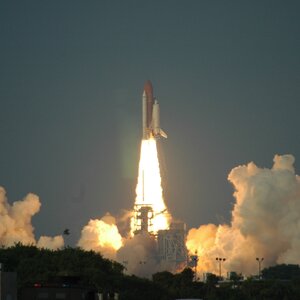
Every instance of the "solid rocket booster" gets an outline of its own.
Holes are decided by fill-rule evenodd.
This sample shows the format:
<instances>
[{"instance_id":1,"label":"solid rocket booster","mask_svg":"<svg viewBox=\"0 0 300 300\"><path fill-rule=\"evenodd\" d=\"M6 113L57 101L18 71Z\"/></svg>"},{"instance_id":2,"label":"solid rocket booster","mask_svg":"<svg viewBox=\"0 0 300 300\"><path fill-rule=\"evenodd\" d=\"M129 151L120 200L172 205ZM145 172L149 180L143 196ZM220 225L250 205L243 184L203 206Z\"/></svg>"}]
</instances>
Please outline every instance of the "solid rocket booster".
<instances>
[{"instance_id":1,"label":"solid rocket booster","mask_svg":"<svg viewBox=\"0 0 300 300\"><path fill-rule=\"evenodd\" d=\"M162 137L167 138L167 134L160 128L160 115L159 104L157 100L153 98L153 88L151 83L149 80L145 82L142 103L143 130L143 139L157 138Z\"/></svg>"}]
</instances>

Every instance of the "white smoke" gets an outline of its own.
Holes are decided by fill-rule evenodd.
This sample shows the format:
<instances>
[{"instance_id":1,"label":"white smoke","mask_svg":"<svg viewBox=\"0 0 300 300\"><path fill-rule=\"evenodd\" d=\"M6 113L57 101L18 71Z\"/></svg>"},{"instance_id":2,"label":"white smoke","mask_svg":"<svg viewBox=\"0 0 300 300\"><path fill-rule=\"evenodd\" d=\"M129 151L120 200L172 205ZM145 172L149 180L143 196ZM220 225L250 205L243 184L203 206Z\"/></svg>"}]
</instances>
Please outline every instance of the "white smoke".
<instances>
[{"instance_id":1,"label":"white smoke","mask_svg":"<svg viewBox=\"0 0 300 300\"><path fill-rule=\"evenodd\" d=\"M289 263L300 264L300 179L295 173L293 165L295 160L292 155L275 155L272 169L258 168L253 162L233 169L227 178L233 185L235 190L234 195L236 201L232 214L232 220L230 225L204 225L189 231L187 245L191 252L197 249L199 256L199 266L202 271L217 272L218 266L215 257L225 257L224 270L252 274L257 272L257 266L256 257L264 258L263 266L269 266L278 263Z\"/></svg>"},{"instance_id":2,"label":"white smoke","mask_svg":"<svg viewBox=\"0 0 300 300\"><path fill-rule=\"evenodd\" d=\"M124 265L126 269L129 274L133 274L144 277L147 277L156 272L160 270L160 265L159 265L156 242L153 236L152 236L147 233L142 233L130 238L125 240L123 247L120 248L117 253L117 261Z\"/></svg>"},{"instance_id":3,"label":"white smoke","mask_svg":"<svg viewBox=\"0 0 300 300\"><path fill-rule=\"evenodd\" d=\"M157 247L155 238L147 233L143 233L130 237L122 237L120 234L114 217L107 213L105 216L100 219L90 220L86 226L82 230L80 239L77 244L80 248L87 250L92 250L100 253L107 258L116 260L124 266L127 274L134 274L139 276L148 277L157 271L161 270L161 266L157 258ZM127 214L128 222L132 214ZM128 232L124 235L128 236Z\"/></svg>"},{"instance_id":4,"label":"white smoke","mask_svg":"<svg viewBox=\"0 0 300 300\"><path fill-rule=\"evenodd\" d=\"M25 245L42 245L42 247L52 249L57 246L57 248L63 247L64 243L62 237L57 237L53 238L47 237L42 237L41 239L42 241L37 244L34 235L34 229L31 223L31 220L34 215L40 211L41 204L37 195L30 193L26 196L23 200L14 202L11 206L7 201L6 193L4 188L0 186L0 246L12 246L19 242Z\"/></svg>"},{"instance_id":5,"label":"white smoke","mask_svg":"<svg viewBox=\"0 0 300 300\"><path fill-rule=\"evenodd\" d=\"M64 240L62 236L60 235L58 236L51 237L47 236L41 236L38 241L37 246L37 247L42 248L50 249L51 250L55 250L63 247L64 245Z\"/></svg>"},{"instance_id":6,"label":"white smoke","mask_svg":"<svg viewBox=\"0 0 300 300\"><path fill-rule=\"evenodd\" d=\"M300 178L295 174L294 165L295 158L291 155L275 155L272 169L258 167L252 162L246 165L239 166L233 169L228 176L228 180L232 183L235 191L234 196L236 200L232 213L232 219L230 224L217 225L211 224L201 226L197 229L193 227L189 232L187 238L187 246L191 255L197 251L199 257L198 266L198 272L213 272L218 273L219 267L216 257L226 258L226 262L222 263L223 275L227 271L234 271L246 274L257 274L257 264L256 257L264 258L263 268L278 263L300 263ZM128 273L132 273L141 276L147 276L163 269L157 258L157 246L154 238L147 234L140 234L130 238L122 238L116 225L115 219L109 215L99 220L91 220L87 226L82 230L82 236L78 244L85 249L99 251L105 256L116 259L126 267Z\"/></svg>"},{"instance_id":7,"label":"white smoke","mask_svg":"<svg viewBox=\"0 0 300 300\"><path fill-rule=\"evenodd\" d=\"M115 218L110 215L111 214L106 214L101 220L97 219L94 220L90 220L88 224L82 229L80 239L77 245L83 249L88 250L93 250L100 253L106 257L111 259L115 259L116 255L116 251L122 246L122 238L115 223L116 223Z\"/></svg>"}]
</instances>

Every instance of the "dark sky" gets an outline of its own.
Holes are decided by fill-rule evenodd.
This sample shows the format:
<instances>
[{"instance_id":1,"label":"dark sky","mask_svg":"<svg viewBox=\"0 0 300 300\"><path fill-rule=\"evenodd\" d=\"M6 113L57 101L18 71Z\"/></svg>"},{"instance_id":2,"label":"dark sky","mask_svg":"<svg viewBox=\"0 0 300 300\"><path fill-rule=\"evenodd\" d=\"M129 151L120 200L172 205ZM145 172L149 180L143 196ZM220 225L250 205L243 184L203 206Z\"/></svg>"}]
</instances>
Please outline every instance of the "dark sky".
<instances>
[{"instance_id":1,"label":"dark sky","mask_svg":"<svg viewBox=\"0 0 300 300\"><path fill-rule=\"evenodd\" d=\"M233 201L233 190L226 177L233 167L252 161L263 167L272 167L273 155L290 153L296 157L296 172L300 169L299 115L300 105L300 1L140 1L122 1L0 1L0 183L7 191L9 202L22 199L29 191L38 194L42 203L41 212L32 219L38 236L60 234L65 227L71 228L74 241L78 238L82 227L91 218L102 217L107 211L117 216L122 209L131 209L134 201L141 134L141 107L142 91L145 80L150 79L161 106L161 124L170 137L159 144L160 156L167 205L174 216L185 221L189 227L211 222L216 223L229 221Z\"/></svg>"}]
</instances>

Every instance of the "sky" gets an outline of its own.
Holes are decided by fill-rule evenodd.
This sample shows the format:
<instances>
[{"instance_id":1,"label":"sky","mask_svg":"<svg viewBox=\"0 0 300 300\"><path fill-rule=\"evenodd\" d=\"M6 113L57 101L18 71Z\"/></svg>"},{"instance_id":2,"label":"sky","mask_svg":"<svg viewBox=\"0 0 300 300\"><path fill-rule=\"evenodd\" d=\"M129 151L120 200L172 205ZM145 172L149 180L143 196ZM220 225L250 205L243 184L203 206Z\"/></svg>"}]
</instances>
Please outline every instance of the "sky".
<instances>
[{"instance_id":1,"label":"sky","mask_svg":"<svg viewBox=\"0 0 300 300\"><path fill-rule=\"evenodd\" d=\"M234 167L253 161L260 167L272 167L274 154L294 154L296 173L300 173L299 113L300 109L300 1L174 1L4 1L0 3L0 184L6 189L9 203L22 199L30 192L37 194L42 204L40 212L32 219L36 235L57 235L67 228L71 231L71 244L78 240L81 228L92 218L99 218L107 212L117 216L132 208L134 202L142 131L142 95L144 82L148 79L152 81L155 95L160 103L162 128L167 132L169 138L158 142L165 201L174 218L185 221L188 227L197 227L202 224L230 222L233 199L233 188L226 178Z\"/></svg>"}]
</instances>

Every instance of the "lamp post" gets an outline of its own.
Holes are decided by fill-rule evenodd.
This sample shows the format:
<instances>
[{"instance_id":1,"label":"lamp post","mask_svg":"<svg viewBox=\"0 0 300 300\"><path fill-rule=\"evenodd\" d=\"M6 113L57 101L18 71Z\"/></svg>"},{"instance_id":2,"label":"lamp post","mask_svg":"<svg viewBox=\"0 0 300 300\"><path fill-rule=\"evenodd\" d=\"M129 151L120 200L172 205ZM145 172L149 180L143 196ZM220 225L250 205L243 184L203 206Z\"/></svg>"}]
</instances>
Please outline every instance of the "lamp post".
<instances>
[{"instance_id":1,"label":"lamp post","mask_svg":"<svg viewBox=\"0 0 300 300\"><path fill-rule=\"evenodd\" d=\"M219 264L219 277L221 281L222 272L221 269L222 262L225 262L226 260L226 258L217 257L216 260Z\"/></svg>"},{"instance_id":2,"label":"lamp post","mask_svg":"<svg viewBox=\"0 0 300 300\"><path fill-rule=\"evenodd\" d=\"M258 278L260 281L261 277L261 268L262 260L263 262L264 258L258 258L257 256L256 260L258 263Z\"/></svg>"}]
</instances>

